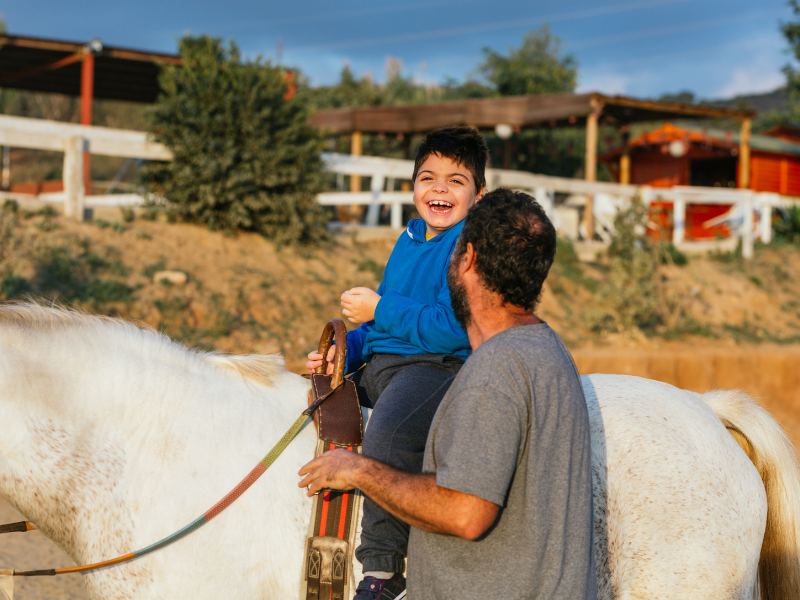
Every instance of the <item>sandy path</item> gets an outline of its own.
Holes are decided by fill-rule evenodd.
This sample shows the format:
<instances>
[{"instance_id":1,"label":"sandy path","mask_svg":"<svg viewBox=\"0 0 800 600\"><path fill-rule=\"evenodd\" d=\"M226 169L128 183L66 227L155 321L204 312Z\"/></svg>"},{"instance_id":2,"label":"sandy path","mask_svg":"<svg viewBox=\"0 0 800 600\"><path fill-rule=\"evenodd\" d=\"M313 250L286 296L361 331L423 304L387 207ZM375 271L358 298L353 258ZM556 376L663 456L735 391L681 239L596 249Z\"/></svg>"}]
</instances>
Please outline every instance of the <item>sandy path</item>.
<instances>
[{"instance_id":1,"label":"sandy path","mask_svg":"<svg viewBox=\"0 0 800 600\"><path fill-rule=\"evenodd\" d=\"M0 566L22 570L68 567L74 565L73 561L59 548L38 531L0 535ZM15 578L15 600L84 600L88 598L83 582L82 575L75 574L53 577ZM4 500L0 497L0 523L9 523L24 520L22 516Z\"/></svg>"}]
</instances>

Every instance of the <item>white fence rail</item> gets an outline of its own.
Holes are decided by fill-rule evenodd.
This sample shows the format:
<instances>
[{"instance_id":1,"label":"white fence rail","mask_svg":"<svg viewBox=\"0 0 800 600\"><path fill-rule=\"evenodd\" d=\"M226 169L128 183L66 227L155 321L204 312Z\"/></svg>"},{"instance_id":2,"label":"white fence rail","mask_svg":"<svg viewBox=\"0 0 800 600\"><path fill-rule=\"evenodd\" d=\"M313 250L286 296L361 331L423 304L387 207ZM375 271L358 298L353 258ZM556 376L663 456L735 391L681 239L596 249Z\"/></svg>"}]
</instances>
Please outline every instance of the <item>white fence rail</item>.
<instances>
[{"instance_id":1,"label":"white fence rail","mask_svg":"<svg viewBox=\"0 0 800 600\"><path fill-rule=\"evenodd\" d=\"M727 213L703 224L707 227L727 223L734 235L741 238L744 256L750 258L755 238L769 242L772 235L771 220L775 208L800 204L800 199L776 194L714 188L688 187L659 188L562 178L517 171L490 169L486 173L488 190L504 187L527 191L537 198L562 232L573 238L593 239L598 236L607 243L613 234L613 223L616 212L638 197L647 204L661 200L673 203L673 242L679 246L689 246L686 235L686 207L691 204L724 204L732 207ZM84 206L135 206L144 200L134 193L86 197L83 180L83 153L155 160L171 160L172 154L166 147L152 141L142 132L0 115L0 146L64 151L64 192L35 196L40 201L65 202L65 214L79 220L83 218ZM403 205L413 204L412 191L395 191L397 181L410 181L414 161L327 153L322 156L328 171L336 173L340 188L344 188L344 176L370 177L370 191L354 192L339 191L320 194L317 198L322 205L367 205L366 225L378 226L382 207L389 206L391 227L398 229L403 226ZM595 231L590 235L583 229L581 214L588 196L592 197ZM0 197L25 198L29 195L0 192ZM567 200L556 205L556 194Z\"/></svg>"},{"instance_id":2,"label":"white fence rail","mask_svg":"<svg viewBox=\"0 0 800 600\"><path fill-rule=\"evenodd\" d=\"M747 259L752 256L754 239L770 242L772 235L772 215L776 208L800 204L800 199L772 193L761 193L748 190L678 186L670 188L660 188L563 178L510 170L488 169L486 175L488 190L505 187L529 192L541 203L560 231L574 238L590 239L581 223L580 214L587 196L593 196L594 233L607 243L613 234L613 221L616 213L637 197L646 204L656 201L673 202L673 242L678 246L689 247L693 244L686 239L686 207L691 204L715 204L730 205L731 209L723 215L704 224L708 227L725 223L729 225L733 234L741 238L743 254ZM357 175L371 177L370 192L336 192L321 194L318 199L322 205L368 205L366 225L377 225L381 206L388 205L391 211L391 227L398 228L402 226L402 204L413 204L412 192L394 192L394 180L410 180L413 170L413 161L337 154L323 154L327 169L340 175ZM567 195L567 201L556 206L555 194Z\"/></svg>"}]
</instances>

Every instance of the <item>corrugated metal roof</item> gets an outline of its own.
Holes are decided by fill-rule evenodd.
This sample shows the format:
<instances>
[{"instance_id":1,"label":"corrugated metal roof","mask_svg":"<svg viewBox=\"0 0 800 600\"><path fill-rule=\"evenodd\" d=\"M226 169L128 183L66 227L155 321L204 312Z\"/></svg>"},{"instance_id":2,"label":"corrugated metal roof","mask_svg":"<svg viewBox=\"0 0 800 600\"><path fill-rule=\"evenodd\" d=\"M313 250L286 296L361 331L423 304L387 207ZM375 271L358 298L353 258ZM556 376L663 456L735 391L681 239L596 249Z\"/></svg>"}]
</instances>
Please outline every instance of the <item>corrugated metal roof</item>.
<instances>
[{"instance_id":1,"label":"corrugated metal roof","mask_svg":"<svg viewBox=\"0 0 800 600\"><path fill-rule=\"evenodd\" d=\"M80 95L81 63L77 62L53 70L35 71L55 62L86 51L88 43L72 42L1 34L0 39L0 87L74 95ZM93 97L99 98L147 102L154 102L160 90L158 83L159 64L181 64L180 56L104 46L95 55L94 90ZM28 70L33 73L22 77Z\"/></svg>"}]
</instances>

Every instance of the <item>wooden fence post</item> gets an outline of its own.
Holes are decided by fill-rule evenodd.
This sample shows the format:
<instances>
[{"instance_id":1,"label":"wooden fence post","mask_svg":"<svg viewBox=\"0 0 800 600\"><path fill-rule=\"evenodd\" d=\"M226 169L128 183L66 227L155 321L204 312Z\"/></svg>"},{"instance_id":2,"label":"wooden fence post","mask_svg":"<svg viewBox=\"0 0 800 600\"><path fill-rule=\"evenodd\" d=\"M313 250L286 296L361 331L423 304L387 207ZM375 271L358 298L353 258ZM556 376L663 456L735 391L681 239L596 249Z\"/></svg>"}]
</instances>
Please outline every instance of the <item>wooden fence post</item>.
<instances>
[{"instance_id":1,"label":"wooden fence post","mask_svg":"<svg viewBox=\"0 0 800 600\"><path fill-rule=\"evenodd\" d=\"M77 221L83 221L84 216L85 198L84 175L83 171L84 139L78 136L72 136L64 139L64 153L63 176L65 196L64 215Z\"/></svg>"},{"instance_id":2,"label":"wooden fence post","mask_svg":"<svg viewBox=\"0 0 800 600\"><path fill-rule=\"evenodd\" d=\"M743 214L742 247L742 255L744 259L748 260L753 257L753 235L754 217L752 193L747 193L742 201Z\"/></svg>"},{"instance_id":3,"label":"wooden fence post","mask_svg":"<svg viewBox=\"0 0 800 600\"><path fill-rule=\"evenodd\" d=\"M673 202L673 244L677 246L685 241L686 202L684 199L678 198Z\"/></svg>"},{"instance_id":4,"label":"wooden fence post","mask_svg":"<svg viewBox=\"0 0 800 600\"><path fill-rule=\"evenodd\" d=\"M760 221L760 236L762 243L769 244L772 240L772 209L771 200L772 198L762 194L760 197L760 213L759 217Z\"/></svg>"}]
</instances>

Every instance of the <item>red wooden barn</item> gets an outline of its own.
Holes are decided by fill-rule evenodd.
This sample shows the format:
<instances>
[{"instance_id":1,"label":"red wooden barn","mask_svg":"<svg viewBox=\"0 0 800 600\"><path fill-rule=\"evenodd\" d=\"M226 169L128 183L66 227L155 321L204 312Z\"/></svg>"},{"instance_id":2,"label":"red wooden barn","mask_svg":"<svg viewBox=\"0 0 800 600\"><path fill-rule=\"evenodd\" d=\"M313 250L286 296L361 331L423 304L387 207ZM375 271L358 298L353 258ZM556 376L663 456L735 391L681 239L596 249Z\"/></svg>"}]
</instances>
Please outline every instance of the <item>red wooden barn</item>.
<instances>
[{"instance_id":1,"label":"red wooden barn","mask_svg":"<svg viewBox=\"0 0 800 600\"><path fill-rule=\"evenodd\" d=\"M681 127L668 123L656 129L649 131L630 141L628 145L630 159L630 183L655 187L700 186L734 188L738 187L738 173L739 134L730 131ZM782 125L751 137L750 188L757 191L773 192L791 196L800 196L800 129ZM728 211L729 205L687 205L686 224L687 239L712 239L720 235L726 236L730 233L725 226L704 227L703 223ZM652 203L652 220L662 226L662 234L669 234L672 203ZM620 160L625 152L620 147L599 157L616 178L620 179Z\"/></svg>"}]
</instances>

